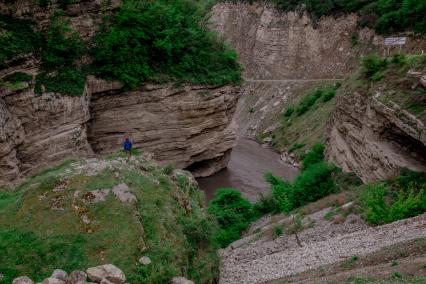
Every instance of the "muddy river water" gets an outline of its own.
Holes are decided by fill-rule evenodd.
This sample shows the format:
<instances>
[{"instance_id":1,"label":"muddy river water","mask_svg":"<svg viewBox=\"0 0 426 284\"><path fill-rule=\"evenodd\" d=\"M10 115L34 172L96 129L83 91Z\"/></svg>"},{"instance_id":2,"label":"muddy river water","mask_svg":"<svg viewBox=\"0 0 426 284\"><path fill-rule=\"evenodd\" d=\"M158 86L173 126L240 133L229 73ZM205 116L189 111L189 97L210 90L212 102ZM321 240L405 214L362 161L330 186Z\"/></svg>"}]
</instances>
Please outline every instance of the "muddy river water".
<instances>
[{"instance_id":1,"label":"muddy river water","mask_svg":"<svg viewBox=\"0 0 426 284\"><path fill-rule=\"evenodd\" d=\"M205 193L208 201L212 198L216 190L221 187L232 187L237 189L242 192L243 196L253 202L259 200L262 195L266 195L270 192L270 188L269 184L265 182L263 177L264 173L268 171L287 180L292 180L296 177L298 170L292 166L284 163L280 160L280 156L269 148L263 147L255 141L245 138L240 138L237 143L232 152L230 160L227 168L209 177L197 179L200 187Z\"/></svg>"}]
</instances>

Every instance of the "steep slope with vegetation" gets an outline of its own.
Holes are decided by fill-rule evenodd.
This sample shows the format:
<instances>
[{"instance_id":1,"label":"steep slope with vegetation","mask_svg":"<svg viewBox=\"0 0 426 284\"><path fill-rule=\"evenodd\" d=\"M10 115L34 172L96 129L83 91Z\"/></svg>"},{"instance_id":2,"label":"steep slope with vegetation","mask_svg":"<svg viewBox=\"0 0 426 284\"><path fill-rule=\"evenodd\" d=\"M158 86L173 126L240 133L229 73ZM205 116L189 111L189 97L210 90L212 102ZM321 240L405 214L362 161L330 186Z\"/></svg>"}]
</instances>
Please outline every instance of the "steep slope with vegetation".
<instances>
[{"instance_id":1,"label":"steep slope with vegetation","mask_svg":"<svg viewBox=\"0 0 426 284\"><path fill-rule=\"evenodd\" d=\"M354 172L365 181L384 179L397 175L400 168L405 167L415 170L426 171L426 163L424 159L426 155L425 124L425 92L426 88L425 75L426 57L422 55L416 56L408 56L396 55L390 58L382 58L371 54L363 60L361 72L346 81L341 88L335 111L328 127L327 150L327 156L334 161L346 171Z\"/></svg>"},{"instance_id":2,"label":"steep slope with vegetation","mask_svg":"<svg viewBox=\"0 0 426 284\"><path fill-rule=\"evenodd\" d=\"M252 206L230 189L218 192L209 209L216 216L220 216L221 235L232 243L220 253L223 263L221 270L221 283L239 283L243 282L266 283L328 283L332 279L349 282L357 277L366 276L380 279L397 278L403 283L414 281L424 281L426 271L422 272L421 267L426 255L425 239L426 185L426 174L404 170L400 177L387 181L363 185L355 177L343 173L336 167L325 162L323 153L324 147L318 144L303 159L303 170L292 184L269 174L264 177L271 183L271 196ZM285 213L261 218L249 226L249 223L266 213L279 213ZM232 235L239 232L244 234L241 240ZM399 223L394 221L419 216ZM383 266L381 274L374 266ZM382 226L373 228L369 226L378 224ZM400 260L405 265L397 267ZM397 246L400 252L394 251Z\"/></svg>"},{"instance_id":3,"label":"steep slope with vegetation","mask_svg":"<svg viewBox=\"0 0 426 284\"><path fill-rule=\"evenodd\" d=\"M76 269L83 270L88 267L108 263L112 263L122 269L130 283L167 283L175 276L185 276L199 283L212 283L218 276L218 261L211 236L215 228L215 224L208 216L205 210L203 196L190 173L167 167L161 167L147 155L138 155L129 162L120 154L115 154L104 159L93 159L69 161L59 167L50 169L29 179L15 190L0 189L0 246L2 253L0 257L0 283L11 283L14 278L21 275L26 275L37 281L44 279L56 268L61 268L69 272ZM142 264L137 261L143 256L150 257L151 264Z\"/></svg>"},{"instance_id":4,"label":"steep slope with vegetation","mask_svg":"<svg viewBox=\"0 0 426 284\"><path fill-rule=\"evenodd\" d=\"M37 75L36 93L53 91L75 96L82 95L86 74L94 74L107 79L119 80L128 87L134 88L147 81L173 81L219 85L238 81L240 68L236 60L236 54L218 38L214 32L208 31L205 24L206 18L206 8L198 1L138 1L126 0L117 7L112 5L104 7L86 6L84 2L54 2L38 3L40 7L33 1L18 4L13 1L0 7L2 12L0 20L2 30L1 63L2 68L12 67L14 62L21 57L32 55L41 61L41 72ZM105 20L98 26L92 25L91 30L96 31L94 35L83 37L76 23L72 21L76 14L90 13L96 8L103 14ZM36 24L30 13L17 17L26 3L27 9L43 13L46 22ZM18 10L12 10L15 5Z\"/></svg>"},{"instance_id":5,"label":"steep slope with vegetation","mask_svg":"<svg viewBox=\"0 0 426 284\"><path fill-rule=\"evenodd\" d=\"M209 175L225 167L236 137L231 121L239 95L240 68L234 51L223 42L214 32L207 29L207 10L204 2L180 0L174 1L40 1L26 0L0 2L0 106L2 110L0 117L0 185L11 182L70 157L87 156L97 153L110 153L120 148L123 135L132 135L134 146L153 152L160 162L171 163L180 168L191 167L197 175Z\"/></svg>"}]
</instances>

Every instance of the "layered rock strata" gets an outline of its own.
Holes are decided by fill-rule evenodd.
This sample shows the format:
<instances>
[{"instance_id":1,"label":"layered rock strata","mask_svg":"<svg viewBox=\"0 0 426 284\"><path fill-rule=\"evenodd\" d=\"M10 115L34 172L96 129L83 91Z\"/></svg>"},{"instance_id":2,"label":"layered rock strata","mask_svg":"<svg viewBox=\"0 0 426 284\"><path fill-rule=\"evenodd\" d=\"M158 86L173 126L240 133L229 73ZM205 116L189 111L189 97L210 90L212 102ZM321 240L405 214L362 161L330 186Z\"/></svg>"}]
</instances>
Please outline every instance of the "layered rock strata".
<instances>
[{"instance_id":1,"label":"layered rock strata","mask_svg":"<svg viewBox=\"0 0 426 284\"><path fill-rule=\"evenodd\" d=\"M236 137L236 132L231 122L239 95L239 88L231 86L215 87L187 86L178 89L170 85L145 85L136 91L122 92L120 83L108 82L89 77L84 94L80 97L72 97L51 93L45 93L39 96L33 92L33 81L18 90L3 89L0 99L0 185L6 184L71 157L110 153L120 149L123 135L131 135L136 148L151 152L160 162L172 164L179 168L191 167L196 175L209 175L225 167ZM203 166L198 168L197 163Z\"/></svg>"},{"instance_id":2,"label":"layered rock strata","mask_svg":"<svg viewBox=\"0 0 426 284\"><path fill-rule=\"evenodd\" d=\"M378 100L380 93L373 96L353 92L339 97L335 112L329 123L326 156L335 162L346 171L355 172L364 182L384 179L392 177L398 174L401 168L407 168L417 171L426 171L426 128L423 122L405 110L397 106L389 107Z\"/></svg>"},{"instance_id":3,"label":"layered rock strata","mask_svg":"<svg viewBox=\"0 0 426 284\"><path fill-rule=\"evenodd\" d=\"M358 18L355 14L338 17L323 17L314 23L306 14L298 12L281 13L272 6L264 3L221 2L212 7L212 25L237 52L240 60L244 67L244 74L247 79L325 79L343 78L357 67L360 56L373 52L382 53L390 47L384 47L384 38L368 28L359 29ZM426 38L421 36L413 37L408 36L407 43L403 48L403 52L417 54L426 49Z\"/></svg>"},{"instance_id":4,"label":"layered rock strata","mask_svg":"<svg viewBox=\"0 0 426 284\"><path fill-rule=\"evenodd\" d=\"M93 93L91 99L89 131L89 141L95 152L103 154L115 151L121 147L123 135L130 135L136 147L153 153L155 159L164 164L169 163L173 164L179 168L191 167L195 176L207 176L225 167L236 138L236 131L231 122L239 95L239 89L232 86L215 87L187 86L180 88L176 88L171 85L146 85L135 91L119 93L106 91Z\"/></svg>"}]
</instances>

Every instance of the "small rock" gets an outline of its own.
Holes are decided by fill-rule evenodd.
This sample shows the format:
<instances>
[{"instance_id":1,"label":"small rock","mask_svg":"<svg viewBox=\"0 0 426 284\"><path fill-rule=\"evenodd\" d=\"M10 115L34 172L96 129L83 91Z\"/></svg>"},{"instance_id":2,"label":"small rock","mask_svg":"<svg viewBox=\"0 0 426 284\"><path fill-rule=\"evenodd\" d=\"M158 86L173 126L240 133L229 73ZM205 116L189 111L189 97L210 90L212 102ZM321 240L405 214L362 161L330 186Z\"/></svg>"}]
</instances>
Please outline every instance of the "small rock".
<instances>
[{"instance_id":1,"label":"small rock","mask_svg":"<svg viewBox=\"0 0 426 284\"><path fill-rule=\"evenodd\" d=\"M87 214L83 214L81 217L81 219L83 223L88 225L89 223L90 225L91 221Z\"/></svg>"},{"instance_id":2,"label":"small rock","mask_svg":"<svg viewBox=\"0 0 426 284\"><path fill-rule=\"evenodd\" d=\"M62 280L55 278L50 277L50 278L45 279L42 283L43 284L66 284L66 282Z\"/></svg>"},{"instance_id":3,"label":"small rock","mask_svg":"<svg viewBox=\"0 0 426 284\"><path fill-rule=\"evenodd\" d=\"M0 282L3 280L4 276L1 272L0 275Z\"/></svg>"},{"instance_id":4,"label":"small rock","mask_svg":"<svg viewBox=\"0 0 426 284\"><path fill-rule=\"evenodd\" d=\"M105 279L115 284L120 284L125 283L126 278L124 274L120 269L115 266L111 264L105 264L107 265L103 265L87 269L87 274L90 279L95 282L99 282Z\"/></svg>"},{"instance_id":5,"label":"small rock","mask_svg":"<svg viewBox=\"0 0 426 284\"><path fill-rule=\"evenodd\" d=\"M353 200L352 202L349 202L341 206L343 207L340 207L344 210L346 210L352 208L354 204Z\"/></svg>"},{"instance_id":6,"label":"small rock","mask_svg":"<svg viewBox=\"0 0 426 284\"><path fill-rule=\"evenodd\" d=\"M272 138L271 137L267 137L263 139L262 142L267 143L268 143L272 142Z\"/></svg>"},{"instance_id":7,"label":"small rock","mask_svg":"<svg viewBox=\"0 0 426 284\"><path fill-rule=\"evenodd\" d=\"M171 284L194 284L194 282L190 280L189 280L184 277L178 276L180 277L174 277L171 282Z\"/></svg>"},{"instance_id":8,"label":"small rock","mask_svg":"<svg viewBox=\"0 0 426 284\"><path fill-rule=\"evenodd\" d=\"M149 257L145 256L144 256L139 259L139 263L144 264L142 265L147 265L151 264L151 259Z\"/></svg>"},{"instance_id":9,"label":"small rock","mask_svg":"<svg viewBox=\"0 0 426 284\"><path fill-rule=\"evenodd\" d=\"M15 278L12 283L13 284L34 284L34 283L29 277L25 276L20 276L22 277Z\"/></svg>"},{"instance_id":10,"label":"small rock","mask_svg":"<svg viewBox=\"0 0 426 284\"><path fill-rule=\"evenodd\" d=\"M120 176L118 172L115 172L114 175L114 176L117 180Z\"/></svg>"},{"instance_id":11,"label":"small rock","mask_svg":"<svg viewBox=\"0 0 426 284\"><path fill-rule=\"evenodd\" d=\"M129 187L127 186L128 185L123 183L116 186L114 186L112 190L114 194L121 202L126 203L136 203L137 199L135 195L133 193L129 192L128 193Z\"/></svg>"},{"instance_id":12,"label":"small rock","mask_svg":"<svg viewBox=\"0 0 426 284\"><path fill-rule=\"evenodd\" d=\"M426 75L423 75L420 79L420 84L424 87L422 88L426 88Z\"/></svg>"},{"instance_id":13,"label":"small rock","mask_svg":"<svg viewBox=\"0 0 426 284\"><path fill-rule=\"evenodd\" d=\"M86 283L87 274L85 272L76 270L76 271L71 272L68 277L68 284L73 284Z\"/></svg>"},{"instance_id":14,"label":"small rock","mask_svg":"<svg viewBox=\"0 0 426 284\"><path fill-rule=\"evenodd\" d=\"M422 72L411 69L407 72L407 76L413 78L420 78L424 75L423 74Z\"/></svg>"}]
</instances>

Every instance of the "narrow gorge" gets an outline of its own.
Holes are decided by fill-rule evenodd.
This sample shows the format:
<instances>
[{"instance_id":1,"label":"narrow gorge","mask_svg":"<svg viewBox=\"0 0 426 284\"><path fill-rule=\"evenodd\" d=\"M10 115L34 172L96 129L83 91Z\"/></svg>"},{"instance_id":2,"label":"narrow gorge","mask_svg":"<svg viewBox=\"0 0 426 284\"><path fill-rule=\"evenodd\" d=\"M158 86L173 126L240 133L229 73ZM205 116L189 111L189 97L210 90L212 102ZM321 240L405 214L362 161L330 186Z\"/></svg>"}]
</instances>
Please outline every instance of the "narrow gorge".
<instances>
[{"instance_id":1,"label":"narrow gorge","mask_svg":"<svg viewBox=\"0 0 426 284\"><path fill-rule=\"evenodd\" d=\"M228 1L182 0L8 0L0 2L0 284L147 284L334 283L338 284L426 283L426 34L426 7L422 1L400 0L308 0Z\"/></svg>"}]
</instances>

